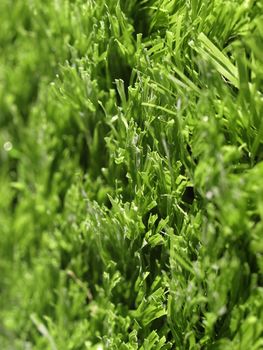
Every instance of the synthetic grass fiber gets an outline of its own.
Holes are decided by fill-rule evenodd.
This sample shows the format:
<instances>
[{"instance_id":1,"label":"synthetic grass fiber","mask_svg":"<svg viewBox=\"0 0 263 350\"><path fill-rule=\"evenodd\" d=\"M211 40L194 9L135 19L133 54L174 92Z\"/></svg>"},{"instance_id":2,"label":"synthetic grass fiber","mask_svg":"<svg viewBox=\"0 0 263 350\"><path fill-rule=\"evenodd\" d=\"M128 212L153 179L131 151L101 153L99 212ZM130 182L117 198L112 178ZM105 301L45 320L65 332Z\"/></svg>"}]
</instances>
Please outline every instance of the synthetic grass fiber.
<instances>
[{"instance_id":1,"label":"synthetic grass fiber","mask_svg":"<svg viewBox=\"0 0 263 350\"><path fill-rule=\"evenodd\" d=\"M259 0L0 0L0 325L0 348L4 350L105 350L163 350L167 349L256 350L263 349L263 6Z\"/></svg>"}]
</instances>

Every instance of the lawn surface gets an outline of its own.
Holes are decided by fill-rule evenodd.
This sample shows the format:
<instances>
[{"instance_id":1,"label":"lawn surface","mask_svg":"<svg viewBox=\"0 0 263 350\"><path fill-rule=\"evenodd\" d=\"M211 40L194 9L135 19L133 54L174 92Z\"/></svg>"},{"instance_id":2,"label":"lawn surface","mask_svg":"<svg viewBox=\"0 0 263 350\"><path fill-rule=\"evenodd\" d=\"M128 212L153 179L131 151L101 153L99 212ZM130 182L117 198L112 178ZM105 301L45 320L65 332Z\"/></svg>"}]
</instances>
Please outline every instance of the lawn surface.
<instances>
[{"instance_id":1,"label":"lawn surface","mask_svg":"<svg viewBox=\"0 0 263 350\"><path fill-rule=\"evenodd\" d=\"M0 0L0 340L0 348L4 350L163 350L167 349L186 350L258 350L263 348L263 31L263 5L261 1L252 0Z\"/></svg>"}]
</instances>

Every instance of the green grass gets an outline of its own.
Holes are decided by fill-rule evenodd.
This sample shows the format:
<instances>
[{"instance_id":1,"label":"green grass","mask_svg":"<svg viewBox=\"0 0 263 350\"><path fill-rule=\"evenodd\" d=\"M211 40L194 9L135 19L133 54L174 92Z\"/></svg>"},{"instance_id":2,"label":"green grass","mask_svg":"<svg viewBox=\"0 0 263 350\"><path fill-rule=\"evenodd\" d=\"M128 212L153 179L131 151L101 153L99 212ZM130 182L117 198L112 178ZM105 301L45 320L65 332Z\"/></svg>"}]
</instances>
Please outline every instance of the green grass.
<instances>
[{"instance_id":1,"label":"green grass","mask_svg":"<svg viewBox=\"0 0 263 350\"><path fill-rule=\"evenodd\" d=\"M59 350L106 349L129 350L199 350L258 350L263 348L263 184L263 6L260 0L143 0L85 0L0 0L0 9L0 343L2 350Z\"/></svg>"}]
</instances>

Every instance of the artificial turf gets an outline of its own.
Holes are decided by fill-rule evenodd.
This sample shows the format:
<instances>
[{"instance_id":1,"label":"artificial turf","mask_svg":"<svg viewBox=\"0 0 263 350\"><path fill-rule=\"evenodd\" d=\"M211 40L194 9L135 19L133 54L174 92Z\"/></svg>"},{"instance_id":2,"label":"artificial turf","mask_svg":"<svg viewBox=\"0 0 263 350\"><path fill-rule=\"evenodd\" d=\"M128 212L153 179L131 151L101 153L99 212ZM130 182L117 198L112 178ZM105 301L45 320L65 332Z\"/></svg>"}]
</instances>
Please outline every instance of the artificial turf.
<instances>
[{"instance_id":1,"label":"artificial turf","mask_svg":"<svg viewBox=\"0 0 263 350\"><path fill-rule=\"evenodd\" d=\"M188 350L263 350L263 59L263 5L261 1L250 0L0 0L0 348L4 350L80 350L84 349L151 350L167 349Z\"/></svg>"}]
</instances>

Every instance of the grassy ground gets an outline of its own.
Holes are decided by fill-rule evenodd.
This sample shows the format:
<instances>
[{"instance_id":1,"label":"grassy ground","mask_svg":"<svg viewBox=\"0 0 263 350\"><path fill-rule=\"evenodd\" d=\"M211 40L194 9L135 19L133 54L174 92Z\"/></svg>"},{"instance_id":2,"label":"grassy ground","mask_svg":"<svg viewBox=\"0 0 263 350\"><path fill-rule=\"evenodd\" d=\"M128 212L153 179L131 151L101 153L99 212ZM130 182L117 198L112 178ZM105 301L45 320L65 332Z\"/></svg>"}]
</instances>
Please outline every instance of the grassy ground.
<instances>
[{"instance_id":1,"label":"grassy ground","mask_svg":"<svg viewBox=\"0 0 263 350\"><path fill-rule=\"evenodd\" d=\"M263 348L263 187L262 183L263 173L263 6L261 1L245 0L96 0L0 0L0 262L0 345L3 350L31 349L72 350L92 349L145 350L171 349L256 350Z\"/></svg>"}]
</instances>

